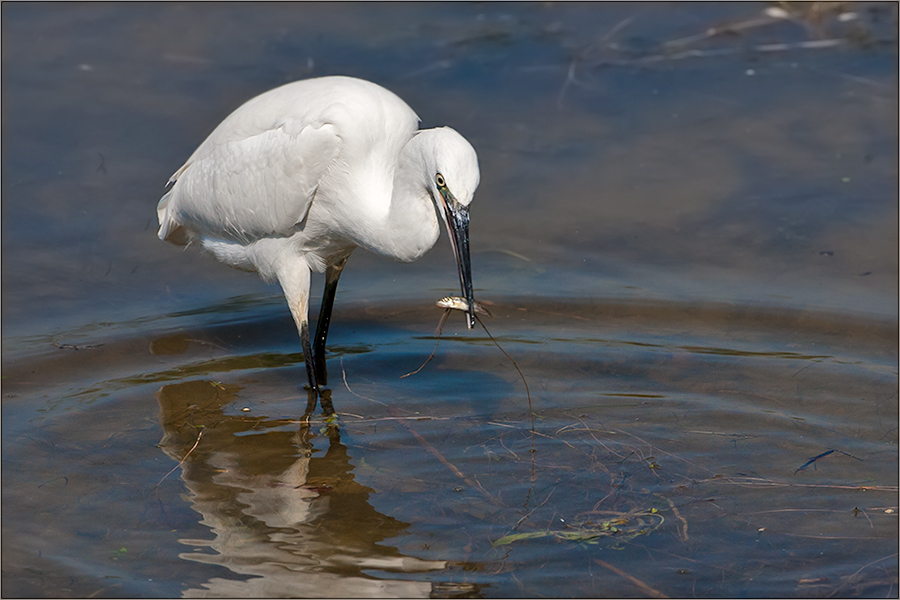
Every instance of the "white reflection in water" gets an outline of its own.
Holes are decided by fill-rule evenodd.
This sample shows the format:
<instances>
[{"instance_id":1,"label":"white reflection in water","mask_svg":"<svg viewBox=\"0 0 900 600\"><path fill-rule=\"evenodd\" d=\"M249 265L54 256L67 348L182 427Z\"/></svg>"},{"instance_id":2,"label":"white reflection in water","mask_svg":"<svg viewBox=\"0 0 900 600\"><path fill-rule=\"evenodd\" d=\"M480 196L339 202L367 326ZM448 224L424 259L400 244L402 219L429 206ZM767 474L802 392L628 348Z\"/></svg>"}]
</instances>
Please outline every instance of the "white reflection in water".
<instances>
[{"instance_id":1,"label":"white reflection in water","mask_svg":"<svg viewBox=\"0 0 900 600\"><path fill-rule=\"evenodd\" d=\"M347 448L341 444L336 428L328 429L328 447L323 457L311 442L317 435L306 425L293 425L288 421L267 421L258 417L224 415L222 408L234 398L233 391L207 380L167 385L157 393L165 435L160 445L166 454L181 465L181 478L189 493L191 507L202 516L202 524L210 528L213 539L183 539L179 542L196 549L209 548L213 553L196 551L180 554L182 559L226 567L236 575L251 576L245 580L213 577L200 588L186 589L184 597L426 597L433 591L431 582L376 578L363 572L369 569L397 573L419 573L444 569L448 563L405 556L380 541L398 534L408 525L376 511L367 500L372 490L355 482Z\"/></svg>"}]
</instances>

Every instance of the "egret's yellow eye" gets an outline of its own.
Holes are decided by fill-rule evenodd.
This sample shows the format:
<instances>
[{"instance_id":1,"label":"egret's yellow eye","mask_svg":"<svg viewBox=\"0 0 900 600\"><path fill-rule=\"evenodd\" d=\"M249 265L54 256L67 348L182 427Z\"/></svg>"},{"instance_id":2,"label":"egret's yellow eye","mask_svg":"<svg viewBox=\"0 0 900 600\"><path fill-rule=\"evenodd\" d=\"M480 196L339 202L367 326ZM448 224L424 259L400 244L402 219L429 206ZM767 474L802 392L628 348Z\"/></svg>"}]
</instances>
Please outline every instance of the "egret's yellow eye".
<instances>
[{"instance_id":1,"label":"egret's yellow eye","mask_svg":"<svg viewBox=\"0 0 900 600\"><path fill-rule=\"evenodd\" d=\"M435 178L436 184L440 187L446 187L446 183L444 177L439 173L437 173Z\"/></svg>"}]
</instances>

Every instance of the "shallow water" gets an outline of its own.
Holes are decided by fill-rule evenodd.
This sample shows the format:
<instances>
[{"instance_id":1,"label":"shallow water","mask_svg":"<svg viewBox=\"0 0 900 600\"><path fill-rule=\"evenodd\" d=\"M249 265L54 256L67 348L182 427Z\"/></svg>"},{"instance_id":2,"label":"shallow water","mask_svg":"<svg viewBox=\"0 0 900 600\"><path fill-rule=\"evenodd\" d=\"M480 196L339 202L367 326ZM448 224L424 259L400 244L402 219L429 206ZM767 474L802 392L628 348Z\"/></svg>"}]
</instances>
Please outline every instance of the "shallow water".
<instances>
[{"instance_id":1,"label":"shallow water","mask_svg":"<svg viewBox=\"0 0 900 600\"><path fill-rule=\"evenodd\" d=\"M781 23L692 44L693 56L654 61L660 44L759 16L762 5L174 5L3 5L3 390L3 596L488 596L884 596L897 594L898 266L896 39L878 42L896 26L896 6L866 5L857 22ZM467 333L458 314L434 337L441 311L432 302L454 291L456 277L446 241L418 263L403 266L358 251L341 281L329 343L330 394L338 415L303 424L303 364L296 332L278 289L155 238L155 204L169 175L222 117L245 99L285 81L334 72L382 82L408 101L428 126L449 123L478 148L483 177L471 216L476 295L494 303L485 324L508 358L481 329ZM808 39L860 40L863 23L871 39L829 47L803 47ZM782 51L753 51L773 42L796 45Z\"/></svg>"}]
</instances>

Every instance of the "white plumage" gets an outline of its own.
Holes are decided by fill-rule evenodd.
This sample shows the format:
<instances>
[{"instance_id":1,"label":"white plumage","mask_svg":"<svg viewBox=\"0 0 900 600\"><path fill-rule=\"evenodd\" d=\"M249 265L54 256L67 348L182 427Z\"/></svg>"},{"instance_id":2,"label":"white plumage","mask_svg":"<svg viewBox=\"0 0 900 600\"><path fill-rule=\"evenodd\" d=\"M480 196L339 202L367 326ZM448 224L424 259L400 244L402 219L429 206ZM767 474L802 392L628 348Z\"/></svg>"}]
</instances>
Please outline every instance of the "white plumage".
<instances>
[{"instance_id":1,"label":"white plumage","mask_svg":"<svg viewBox=\"0 0 900 600\"><path fill-rule=\"evenodd\" d=\"M280 282L302 339L311 392L317 393L326 380L324 350L336 283L350 253L358 246L401 261L414 261L428 251L438 239L441 219L446 223L458 263L463 296L473 305L468 245L468 208L480 178L476 152L464 138L449 127L417 131L418 117L398 96L374 83L347 77L327 77L290 83L251 99L226 118L170 178L171 188L158 203L159 238L182 245L196 241L222 261L237 268L258 272L263 278ZM315 355L310 350L307 321L310 271L326 271L326 287L317 329ZM468 321L471 328L475 319L470 311Z\"/></svg>"}]
</instances>

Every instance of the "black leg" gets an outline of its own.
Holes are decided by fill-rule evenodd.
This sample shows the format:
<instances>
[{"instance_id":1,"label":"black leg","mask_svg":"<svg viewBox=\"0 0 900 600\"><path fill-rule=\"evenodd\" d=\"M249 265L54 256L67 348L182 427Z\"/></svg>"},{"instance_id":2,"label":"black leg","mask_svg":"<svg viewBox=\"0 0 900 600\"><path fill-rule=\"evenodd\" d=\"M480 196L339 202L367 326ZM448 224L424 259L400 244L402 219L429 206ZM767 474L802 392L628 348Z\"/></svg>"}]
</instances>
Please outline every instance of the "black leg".
<instances>
[{"instance_id":1,"label":"black leg","mask_svg":"<svg viewBox=\"0 0 900 600\"><path fill-rule=\"evenodd\" d=\"M327 385L327 372L325 356L326 342L338 281L349 256L332 266L326 269L326 280L322 300L321 308L319 313L314 345L314 353L315 377L318 384L322 386Z\"/></svg>"},{"instance_id":2,"label":"black leg","mask_svg":"<svg viewBox=\"0 0 900 600\"><path fill-rule=\"evenodd\" d=\"M322 408L323 414L327 417L332 417L335 413L331 397L331 390L326 389L322 389L320 393L320 404Z\"/></svg>"},{"instance_id":3,"label":"black leg","mask_svg":"<svg viewBox=\"0 0 900 600\"><path fill-rule=\"evenodd\" d=\"M306 409L303 415L302 420L303 422L308 424L318 404L318 392L310 388L307 388L307 392L308 396Z\"/></svg>"},{"instance_id":4,"label":"black leg","mask_svg":"<svg viewBox=\"0 0 900 600\"><path fill-rule=\"evenodd\" d=\"M315 371L314 356L311 350L308 325L306 321L302 321L300 331L301 342L308 379L311 397L317 397L319 393L319 387L316 380ZM312 409L316 408L313 404Z\"/></svg>"}]
</instances>

